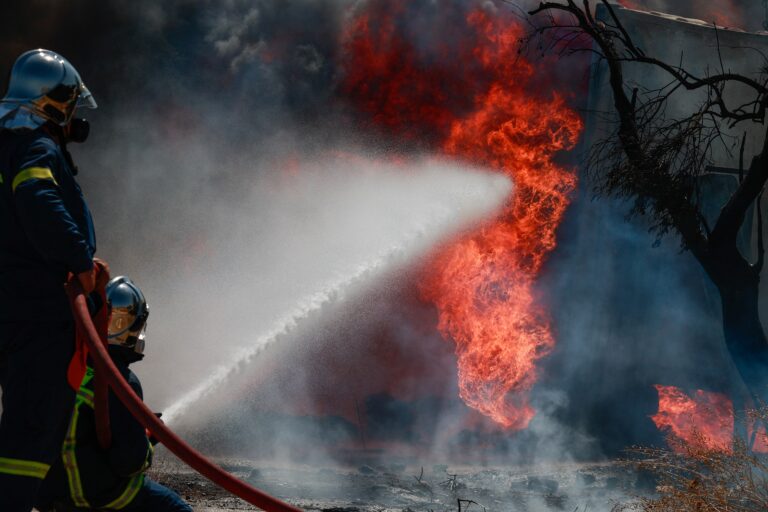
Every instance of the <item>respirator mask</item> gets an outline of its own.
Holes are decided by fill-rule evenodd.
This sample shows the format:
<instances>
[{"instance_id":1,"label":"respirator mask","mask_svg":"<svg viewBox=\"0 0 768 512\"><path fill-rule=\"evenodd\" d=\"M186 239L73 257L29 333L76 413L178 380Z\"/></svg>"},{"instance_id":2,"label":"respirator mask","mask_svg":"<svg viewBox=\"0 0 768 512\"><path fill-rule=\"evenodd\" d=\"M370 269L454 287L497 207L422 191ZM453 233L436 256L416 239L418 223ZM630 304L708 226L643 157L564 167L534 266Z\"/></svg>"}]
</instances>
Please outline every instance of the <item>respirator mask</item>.
<instances>
[{"instance_id":1,"label":"respirator mask","mask_svg":"<svg viewBox=\"0 0 768 512\"><path fill-rule=\"evenodd\" d=\"M82 143L86 141L90 132L90 124L88 120L83 118L73 118L64 129L64 135L67 142Z\"/></svg>"}]
</instances>

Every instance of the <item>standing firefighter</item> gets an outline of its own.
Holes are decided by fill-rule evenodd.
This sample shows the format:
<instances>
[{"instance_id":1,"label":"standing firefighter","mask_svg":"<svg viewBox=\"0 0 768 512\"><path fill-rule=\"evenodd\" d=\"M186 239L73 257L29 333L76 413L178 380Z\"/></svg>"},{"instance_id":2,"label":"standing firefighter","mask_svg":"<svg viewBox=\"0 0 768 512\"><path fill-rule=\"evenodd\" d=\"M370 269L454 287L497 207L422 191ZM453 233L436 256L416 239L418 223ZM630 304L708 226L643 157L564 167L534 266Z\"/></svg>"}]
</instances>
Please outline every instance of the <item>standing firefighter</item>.
<instances>
[{"instance_id":1,"label":"standing firefighter","mask_svg":"<svg viewBox=\"0 0 768 512\"><path fill-rule=\"evenodd\" d=\"M75 407L61 451L61 458L52 467L44 483L38 506L39 510L61 512L93 510L121 510L125 512L192 512L191 508L174 492L146 477L145 472L152 462L153 444L143 427L117 398L113 391L109 393L109 423L112 441L108 447L102 447L99 440L94 400L94 371L89 367L77 395ZM109 355L122 375L139 397L142 397L142 387L136 375L129 369L129 365L142 359L145 345L144 333L149 310L142 292L130 279L121 276L113 279L106 287L106 297L110 319L108 329Z\"/></svg>"},{"instance_id":2,"label":"standing firefighter","mask_svg":"<svg viewBox=\"0 0 768 512\"><path fill-rule=\"evenodd\" d=\"M74 177L76 170L66 146L68 142L83 142L88 132L87 122L73 118L77 108L96 108L96 104L74 67L63 57L51 51L39 49L24 53L16 61L12 69L7 93L0 103L0 384L2 390L2 415L0 419L0 512L28 512L32 508L42 481L59 454L76 395L67 382L68 367L75 351L75 326L64 285L69 274L75 275L87 293L95 288L96 272L93 257L96 249L94 230L90 213Z\"/></svg>"}]
</instances>

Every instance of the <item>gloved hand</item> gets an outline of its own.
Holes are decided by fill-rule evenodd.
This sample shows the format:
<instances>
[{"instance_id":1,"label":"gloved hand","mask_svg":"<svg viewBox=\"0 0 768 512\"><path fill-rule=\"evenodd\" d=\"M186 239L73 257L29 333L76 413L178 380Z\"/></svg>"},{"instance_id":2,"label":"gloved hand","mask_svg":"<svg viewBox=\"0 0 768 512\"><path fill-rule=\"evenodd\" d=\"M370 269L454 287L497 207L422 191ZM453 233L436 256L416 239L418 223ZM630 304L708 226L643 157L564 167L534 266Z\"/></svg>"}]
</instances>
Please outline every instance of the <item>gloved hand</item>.
<instances>
[{"instance_id":1,"label":"gloved hand","mask_svg":"<svg viewBox=\"0 0 768 512\"><path fill-rule=\"evenodd\" d=\"M146 429L146 434L152 446L154 446L159 443L159 440L155 437L154 436L149 429ZM156 412L155 415L160 420L163 414L160 412Z\"/></svg>"},{"instance_id":2,"label":"gloved hand","mask_svg":"<svg viewBox=\"0 0 768 512\"><path fill-rule=\"evenodd\" d=\"M95 289L96 285L96 276L95 267L87 271L77 274L77 278L83 290L86 295L90 294Z\"/></svg>"},{"instance_id":3,"label":"gloved hand","mask_svg":"<svg viewBox=\"0 0 768 512\"><path fill-rule=\"evenodd\" d=\"M96 275L95 288L98 290L104 289L111 278L109 266L107 262L99 258L94 258L94 269L96 269Z\"/></svg>"},{"instance_id":4,"label":"gloved hand","mask_svg":"<svg viewBox=\"0 0 768 512\"><path fill-rule=\"evenodd\" d=\"M78 274L77 278L85 293L87 295L97 289L104 289L110 278L110 270L107 263L99 258L93 258L94 266L89 270Z\"/></svg>"}]
</instances>

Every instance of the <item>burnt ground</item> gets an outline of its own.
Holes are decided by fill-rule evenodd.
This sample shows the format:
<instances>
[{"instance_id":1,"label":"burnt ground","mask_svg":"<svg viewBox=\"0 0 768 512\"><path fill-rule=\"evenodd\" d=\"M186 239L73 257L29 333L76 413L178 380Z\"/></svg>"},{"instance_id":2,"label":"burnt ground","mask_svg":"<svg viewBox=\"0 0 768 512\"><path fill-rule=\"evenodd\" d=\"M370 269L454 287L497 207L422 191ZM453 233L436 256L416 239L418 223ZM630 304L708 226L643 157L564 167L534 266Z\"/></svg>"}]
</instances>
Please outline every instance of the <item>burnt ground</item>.
<instances>
[{"instance_id":1,"label":"burnt ground","mask_svg":"<svg viewBox=\"0 0 768 512\"><path fill-rule=\"evenodd\" d=\"M424 468L397 464L350 467L326 466L282 466L245 460L225 459L216 461L229 471L260 489L306 510L330 512L382 512L389 511L418 512L458 511L461 499L461 511L510 511L533 512L563 511L572 512L609 512L619 503L626 503L636 496L652 490L653 482L619 463L572 464L533 468L428 466ZM200 512L213 512L233 510L256 510L252 506L230 495L164 453L151 471L152 477L175 490Z\"/></svg>"}]
</instances>

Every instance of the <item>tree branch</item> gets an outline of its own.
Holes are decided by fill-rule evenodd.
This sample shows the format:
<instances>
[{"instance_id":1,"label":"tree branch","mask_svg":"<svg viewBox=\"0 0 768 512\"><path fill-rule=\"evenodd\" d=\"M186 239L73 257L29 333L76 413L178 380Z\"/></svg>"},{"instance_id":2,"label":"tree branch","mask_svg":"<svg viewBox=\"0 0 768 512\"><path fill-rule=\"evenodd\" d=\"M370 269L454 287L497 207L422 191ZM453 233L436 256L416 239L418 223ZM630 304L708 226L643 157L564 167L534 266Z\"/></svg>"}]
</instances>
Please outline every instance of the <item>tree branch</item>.
<instances>
[{"instance_id":1,"label":"tree branch","mask_svg":"<svg viewBox=\"0 0 768 512\"><path fill-rule=\"evenodd\" d=\"M731 244L735 243L738 232L744 220L747 211L761 193L768 179L768 132L766 132L761 152L754 158L744 179L723 208L712 232L711 242L715 244Z\"/></svg>"},{"instance_id":2,"label":"tree branch","mask_svg":"<svg viewBox=\"0 0 768 512\"><path fill-rule=\"evenodd\" d=\"M544 11L557 11L567 13L574 17L578 25L598 46L608 66L610 87L613 94L614 106L619 118L618 140L630 166L632 187L640 202L637 208L644 211L643 201L649 199L656 203L655 209L665 211L682 237L685 245L702 261L707 256L707 240L702 232L699 212L685 199L683 190L660 190L652 178L666 173L671 162L665 158L654 158L643 143L644 137L637 123L635 106L625 91L625 81L622 64L626 59L622 57L614 44L614 39L618 39L633 57L633 61L653 63L658 61L647 57L632 43L631 38L611 6L606 0L600 0L611 16L620 35L594 20L571 0L566 0L566 4L555 2L543 2L528 14L533 16ZM657 65L668 70L685 88L697 88L698 83L685 83L686 79L679 71L659 61Z\"/></svg>"}]
</instances>

